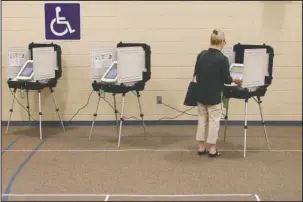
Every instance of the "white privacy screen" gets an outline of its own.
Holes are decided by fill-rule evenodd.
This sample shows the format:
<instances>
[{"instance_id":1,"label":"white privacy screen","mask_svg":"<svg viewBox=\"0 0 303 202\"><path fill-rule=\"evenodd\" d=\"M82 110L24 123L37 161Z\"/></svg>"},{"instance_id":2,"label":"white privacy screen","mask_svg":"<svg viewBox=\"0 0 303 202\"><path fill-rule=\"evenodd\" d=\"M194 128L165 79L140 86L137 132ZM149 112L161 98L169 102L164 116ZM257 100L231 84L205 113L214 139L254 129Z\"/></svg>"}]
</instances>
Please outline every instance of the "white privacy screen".
<instances>
[{"instance_id":1,"label":"white privacy screen","mask_svg":"<svg viewBox=\"0 0 303 202\"><path fill-rule=\"evenodd\" d=\"M122 48L118 48L117 51L118 72L119 78L119 83L123 83L136 82L141 81L143 78L143 74L142 76L143 71L145 68L145 55L144 51L142 47L124 47Z\"/></svg>"},{"instance_id":2,"label":"white privacy screen","mask_svg":"<svg viewBox=\"0 0 303 202\"><path fill-rule=\"evenodd\" d=\"M264 70L266 65L266 70L268 66L268 56L266 52L266 49L246 49L244 52L244 73L242 83L242 87L246 88L262 86L264 84L266 72Z\"/></svg>"},{"instance_id":3,"label":"white privacy screen","mask_svg":"<svg viewBox=\"0 0 303 202\"><path fill-rule=\"evenodd\" d=\"M37 80L42 80L55 78L55 71L57 68L57 63L56 52L55 52L53 47L36 47L38 48L33 48L33 59L34 79Z\"/></svg>"}]
</instances>

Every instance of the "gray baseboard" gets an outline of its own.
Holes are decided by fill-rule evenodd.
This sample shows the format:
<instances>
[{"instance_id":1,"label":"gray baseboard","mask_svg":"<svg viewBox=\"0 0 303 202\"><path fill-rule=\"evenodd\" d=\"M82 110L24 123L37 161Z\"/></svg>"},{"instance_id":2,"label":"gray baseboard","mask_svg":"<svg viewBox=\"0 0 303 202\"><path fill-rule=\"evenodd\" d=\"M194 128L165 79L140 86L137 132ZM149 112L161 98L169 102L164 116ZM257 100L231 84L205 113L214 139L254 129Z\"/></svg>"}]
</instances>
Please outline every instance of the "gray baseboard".
<instances>
[{"instance_id":1,"label":"gray baseboard","mask_svg":"<svg viewBox=\"0 0 303 202\"><path fill-rule=\"evenodd\" d=\"M197 125L197 121L193 120L163 120L159 121L153 120L146 120L145 123L147 125L154 126L161 125L159 126L172 125ZM267 121L265 122L266 126L302 126L302 121ZM91 126L92 122L93 121L71 121L73 122L64 121L64 125L67 126ZM117 122L113 121L96 121L94 126L115 126ZM9 126L28 126L30 122L26 121L11 121ZM132 120L128 120L123 122L123 125L128 125L135 126L143 124L141 123L143 122L137 120L131 121ZM60 126L60 122L58 121L43 121L42 124L44 126ZM228 125L237 126L242 126L244 125L244 121L231 120L232 121L228 121ZM255 126L262 125L261 121L248 121L248 125L253 126ZM33 126L38 126L40 122L36 121L32 121L31 124ZM2 121L2 126L7 126L7 121ZM221 121L221 125L223 125L225 121Z\"/></svg>"}]
</instances>

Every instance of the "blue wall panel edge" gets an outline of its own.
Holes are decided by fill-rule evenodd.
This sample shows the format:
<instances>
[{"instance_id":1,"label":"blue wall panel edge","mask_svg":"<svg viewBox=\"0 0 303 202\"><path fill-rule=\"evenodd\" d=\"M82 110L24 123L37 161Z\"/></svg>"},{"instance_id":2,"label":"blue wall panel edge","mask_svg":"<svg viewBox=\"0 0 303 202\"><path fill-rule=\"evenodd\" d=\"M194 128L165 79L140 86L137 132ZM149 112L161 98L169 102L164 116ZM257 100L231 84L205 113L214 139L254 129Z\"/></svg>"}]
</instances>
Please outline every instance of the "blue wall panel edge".
<instances>
[{"instance_id":1,"label":"blue wall panel edge","mask_svg":"<svg viewBox=\"0 0 303 202\"><path fill-rule=\"evenodd\" d=\"M158 121L150 120L146 120L145 123L147 125L152 125L156 126L158 125L162 126L169 125L197 125L197 121L193 120L164 120ZM302 126L302 121L267 121L264 123L268 126ZM91 126L92 122L93 121L75 121L69 122L67 121L63 123L66 126ZM94 126L115 126L117 122L113 121L96 121ZM11 121L9 126L28 126L30 122L26 121ZM43 126L60 126L60 122L58 121L43 121ZM238 126L242 126L244 125L244 121L231 120L232 121L228 121L228 125ZM135 125L140 125L143 123L140 121L135 120L133 121L126 121L122 124L125 125L130 125L137 126ZM255 126L262 125L260 121L248 121L248 125ZM40 125L38 121L33 121L32 120L31 125L36 126ZM2 126L7 126L7 121L2 121ZM223 125L225 121L221 121L221 125Z\"/></svg>"}]
</instances>

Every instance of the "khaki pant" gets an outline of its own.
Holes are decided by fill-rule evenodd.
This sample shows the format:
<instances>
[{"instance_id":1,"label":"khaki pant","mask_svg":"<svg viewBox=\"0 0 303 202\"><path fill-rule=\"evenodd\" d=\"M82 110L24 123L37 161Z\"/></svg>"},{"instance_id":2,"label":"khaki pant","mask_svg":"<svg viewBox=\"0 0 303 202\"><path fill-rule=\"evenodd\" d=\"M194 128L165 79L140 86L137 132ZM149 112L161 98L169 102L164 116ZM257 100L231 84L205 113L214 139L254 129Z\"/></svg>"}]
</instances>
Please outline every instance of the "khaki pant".
<instances>
[{"instance_id":1,"label":"khaki pant","mask_svg":"<svg viewBox=\"0 0 303 202\"><path fill-rule=\"evenodd\" d=\"M207 143L212 144L216 144L217 138L218 140L218 136L220 125L220 121L222 113L221 108L221 104L213 105L205 105L198 103L198 125L196 137L197 141L205 141L205 137L207 133L208 134L207 141Z\"/></svg>"}]
</instances>

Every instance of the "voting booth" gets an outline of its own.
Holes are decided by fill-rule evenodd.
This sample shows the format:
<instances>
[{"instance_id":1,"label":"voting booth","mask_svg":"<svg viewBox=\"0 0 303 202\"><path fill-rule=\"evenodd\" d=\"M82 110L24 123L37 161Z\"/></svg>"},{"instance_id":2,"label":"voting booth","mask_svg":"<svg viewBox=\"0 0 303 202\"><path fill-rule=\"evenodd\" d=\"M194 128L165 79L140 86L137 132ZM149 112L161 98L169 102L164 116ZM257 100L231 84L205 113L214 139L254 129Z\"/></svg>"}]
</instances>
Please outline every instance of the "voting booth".
<instances>
[{"instance_id":1,"label":"voting booth","mask_svg":"<svg viewBox=\"0 0 303 202\"><path fill-rule=\"evenodd\" d=\"M224 140L226 143L226 132L228 120L229 99L243 99L245 103L244 138L244 159L246 156L246 139L248 126L247 123L247 117L248 101L251 97L258 103L260 115L269 152L270 150L266 129L263 117L261 104L262 102L261 98L266 95L267 88L271 85L273 77L272 78L273 67L274 49L270 46L265 44L261 45L254 45L240 44L240 43L233 46L232 52L226 53L228 52L221 51L228 57L231 67L230 72L232 77L242 78L242 82L241 86L237 86L232 84L224 86L223 95L224 102L226 106L225 123ZM234 69L232 68L233 64L236 64Z\"/></svg>"},{"instance_id":2,"label":"voting booth","mask_svg":"<svg viewBox=\"0 0 303 202\"><path fill-rule=\"evenodd\" d=\"M116 124L118 136L118 147L120 147L122 128L124 117L125 97L128 92L132 92L136 95L144 132L146 139L146 134L144 121L144 117L140 100L140 91L144 90L146 83L151 77L151 49L149 45L144 43L127 43L119 42L116 47L105 47L91 50L91 68L93 84L92 85L93 90L98 93L98 101L92 124L89 136L89 140L91 139L99 105L103 93L111 93L113 96L115 119L116 117ZM116 97L117 93L122 95L122 100L121 113L117 111ZM118 113L120 116L120 121L118 121Z\"/></svg>"},{"instance_id":3,"label":"voting booth","mask_svg":"<svg viewBox=\"0 0 303 202\"><path fill-rule=\"evenodd\" d=\"M14 104L16 97L15 95L18 89L26 91L27 103L27 110L28 114L29 124L31 123L31 119L29 101L29 91L38 91L39 107L39 119L40 135L40 139L42 139L42 116L41 95L41 91L45 88L49 88L56 111L64 131L66 131L60 115L58 106L56 102L55 96L54 89L57 85L58 80L62 75L61 57L62 53L61 48L59 45L51 43L52 44L42 44L33 42L29 44L28 48L9 48L7 69L8 87L13 90L13 99L10 111L9 119L7 125L6 134L8 134L11 119L13 111Z\"/></svg>"}]
</instances>

